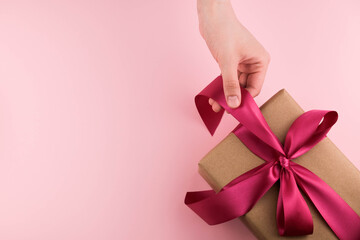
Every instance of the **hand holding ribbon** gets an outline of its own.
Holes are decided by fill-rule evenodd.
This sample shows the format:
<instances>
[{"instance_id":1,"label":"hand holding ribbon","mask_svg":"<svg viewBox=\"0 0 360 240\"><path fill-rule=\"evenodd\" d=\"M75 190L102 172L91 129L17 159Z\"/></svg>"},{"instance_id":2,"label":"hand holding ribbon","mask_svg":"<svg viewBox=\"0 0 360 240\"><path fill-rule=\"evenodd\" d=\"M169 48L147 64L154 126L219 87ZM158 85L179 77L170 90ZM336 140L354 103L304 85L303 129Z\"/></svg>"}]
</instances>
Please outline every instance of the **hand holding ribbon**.
<instances>
[{"instance_id":1,"label":"hand holding ribbon","mask_svg":"<svg viewBox=\"0 0 360 240\"><path fill-rule=\"evenodd\" d=\"M299 188L308 196L329 226L340 239L360 239L360 218L350 206L326 183L309 170L292 161L308 151L324 138L332 126L336 123L338 115L335 111L314 110L306 112L294 121L287 133L283 146L271 130L258 107L251 96L245 89L241 89L242 99L240 107L233 109L228 107L223 93L221 76L219 76L195 97L195 102L201 117L209 131L213 135L220 121L225 109L241 123L232 131L253 153L265 161L263 164L241 175L229 183L218 194L213 191L188 192L185 198L185 203L206 222L211 225L221 223L246 214L256 203L279 179L280 187L277 206L277 223L279 235L286 236L304 235L313 233L313 224L310 211L300 192ZM209 97L213 99L224 108L218 113L213 112L208 102Z\"/></svg>"}]
</instances>

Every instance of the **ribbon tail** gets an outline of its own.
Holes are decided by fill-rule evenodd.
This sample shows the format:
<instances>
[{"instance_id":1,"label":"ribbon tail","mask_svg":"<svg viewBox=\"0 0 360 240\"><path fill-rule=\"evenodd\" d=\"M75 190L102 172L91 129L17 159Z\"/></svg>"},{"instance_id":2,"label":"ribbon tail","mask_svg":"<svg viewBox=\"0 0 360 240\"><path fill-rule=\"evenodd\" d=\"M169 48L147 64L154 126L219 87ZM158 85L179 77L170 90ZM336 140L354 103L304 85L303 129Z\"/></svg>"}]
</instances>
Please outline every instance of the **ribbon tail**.
<instances>
[{"instance_id":1,"label":"ribbon tail","mask_svg":"<svg viewBox=\"0 0 360 240\"><path fill-rule=\"evenodd\" d=\"M215 98L216 98L220 97L223 93L218 89L222 89L222 80L218 77L217 79L213 81L204 89L197 95L195 97L195 104L200 115L203 121L211 135L213 135L219 124L222 118L224 111L223 107L218 113L217 111L217 113L213 111L211 106L208 101L210 97Z\"/></svg>"},{"instance_id":2,"label":"ribbon tail","mask_svg":"<svg viewBox=\"0 0 360 240\"><path fill-rule=\"evenodd\" d=\"M306 193L329 226L340 239L350 240L355 239L360 239L360 218L357 214L335 191L320 178L307 169L297 164L293 163L292 168L294 172L297 183L302 190Z\"/></svg>"},{"instance_id":3,"label":"ribbon tail","mask_svg":"<svg viewBox=\"0 0 360 240\"><path fill-rule=\"evenodd\" d=\"M313 223L311 214L309 209L297 186L292 170L283 168L280 174L280 188L277 206L277 222L279 234L282 236L293 236L311 234L313 233Z\"/></svg>"},{"instance_id":4,"label":"ribbon tail","mask_svg":"<svg viewBox=\"0 0 360 240\"><path fill-rule=\"evenodd\" d=\"M210 225L213 225L225 222L243 215L250 211L256 203L273 185L279 179L279 171L273 163L265 163L254 169L253 169L243 175L250 175L240 181L233 179L238 183L234 184L229 183L223 190L218 193L213 191L187 192L184 203L206 222Z\"/></svg>"}]
</instances>

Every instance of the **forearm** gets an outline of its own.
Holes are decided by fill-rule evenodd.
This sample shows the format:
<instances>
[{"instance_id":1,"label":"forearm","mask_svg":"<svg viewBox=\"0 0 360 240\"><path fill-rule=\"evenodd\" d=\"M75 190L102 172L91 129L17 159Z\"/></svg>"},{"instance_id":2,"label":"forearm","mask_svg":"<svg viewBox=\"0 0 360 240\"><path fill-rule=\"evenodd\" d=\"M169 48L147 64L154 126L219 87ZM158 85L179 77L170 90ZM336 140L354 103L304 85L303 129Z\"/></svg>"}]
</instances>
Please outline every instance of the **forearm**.
<instances>
[{"instance_id":1,"label":"forearm","mask_svg":"<svg viewBox=\"0 0 360 240\"><path fill-rule=\"evenodd\" d=\"M231 5L231 4L230 0L197 0L197 8L198 14L202 14L205 12L212 11L215 10L213 9L222 5Z\"/></svg>"}]
</instances>

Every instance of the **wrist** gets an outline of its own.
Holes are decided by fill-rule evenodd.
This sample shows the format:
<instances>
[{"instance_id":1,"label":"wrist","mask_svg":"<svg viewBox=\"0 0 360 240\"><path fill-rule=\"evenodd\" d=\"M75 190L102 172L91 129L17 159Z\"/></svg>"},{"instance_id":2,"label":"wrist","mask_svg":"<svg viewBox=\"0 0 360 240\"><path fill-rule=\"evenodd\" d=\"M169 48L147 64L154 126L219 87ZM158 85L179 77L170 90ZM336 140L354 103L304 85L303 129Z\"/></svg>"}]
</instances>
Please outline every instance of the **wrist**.
<instances>
[{"instance_id":1,"label":"wrist","mask_svg":"<svg viewBox=\"0 0 360 240\"><path fill-rule=\"evenodd\" d=\"M202 14L205 12L213 11L213 10L222 5L225 5L230 4L230 0L197 0L197 6L198 14Z\"/></svg>"}]
</instances>

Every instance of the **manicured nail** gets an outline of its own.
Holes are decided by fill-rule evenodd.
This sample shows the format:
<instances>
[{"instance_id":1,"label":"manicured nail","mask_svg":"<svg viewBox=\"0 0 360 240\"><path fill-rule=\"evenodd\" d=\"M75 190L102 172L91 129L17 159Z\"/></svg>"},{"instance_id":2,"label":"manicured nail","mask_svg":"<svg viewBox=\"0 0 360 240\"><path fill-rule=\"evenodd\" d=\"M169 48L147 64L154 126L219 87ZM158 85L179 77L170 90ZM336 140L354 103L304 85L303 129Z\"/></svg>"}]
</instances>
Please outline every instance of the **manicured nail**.
<instances>
[{"instance_id":1,"label":"manicured nail","mask_svg":"<svg viewBox=\"0 0 360 240\"><path fill-rule=\"evenodd\" d=\"M232 108L235 108L239 106L240 104L239 98L236 96L229 96L227 97L227 101L228 105Z\"/></svg>"}]
</instances>

